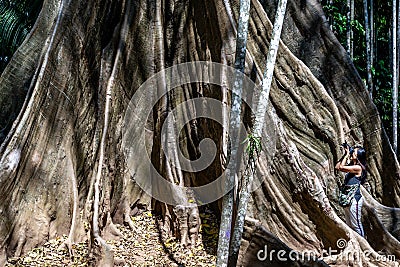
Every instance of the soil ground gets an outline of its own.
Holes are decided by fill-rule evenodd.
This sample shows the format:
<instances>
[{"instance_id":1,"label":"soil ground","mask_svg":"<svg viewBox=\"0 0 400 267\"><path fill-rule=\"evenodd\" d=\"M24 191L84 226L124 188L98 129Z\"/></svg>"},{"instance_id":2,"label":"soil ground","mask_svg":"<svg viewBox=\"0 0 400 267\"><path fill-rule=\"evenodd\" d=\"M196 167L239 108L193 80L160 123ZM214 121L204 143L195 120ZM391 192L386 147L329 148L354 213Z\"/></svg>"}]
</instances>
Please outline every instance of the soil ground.
<instances>
[{"instance_id":1,"label":"soil ground","mask_svg":"<svg viewBox=\"0 0 400 267\"><path fill-rule=\"evenodd\" d=\"M186 248L182 246L177 238L172 237L162 242L157 225L157 218L150 211L146 211L131 218L136 227L133 231L127 226L121 225L117 225L117 227L123 235L119 240L106 240L114 249L115 266L127 266L125 267L140 266L215 266L218 231L218 223L216 217L212 214L210 210L206 210L200 214L202 223L200 229L200 233L196 245ZM63 235L47 242L41 246L33 249L21 257L10 258L5 267L19 266L94 266L93 255L90 254L87 242L78 243L72 245L75 255L70 257L68 250L65 246L61 246L68 236Z\"/></svg>"}]
</instances>

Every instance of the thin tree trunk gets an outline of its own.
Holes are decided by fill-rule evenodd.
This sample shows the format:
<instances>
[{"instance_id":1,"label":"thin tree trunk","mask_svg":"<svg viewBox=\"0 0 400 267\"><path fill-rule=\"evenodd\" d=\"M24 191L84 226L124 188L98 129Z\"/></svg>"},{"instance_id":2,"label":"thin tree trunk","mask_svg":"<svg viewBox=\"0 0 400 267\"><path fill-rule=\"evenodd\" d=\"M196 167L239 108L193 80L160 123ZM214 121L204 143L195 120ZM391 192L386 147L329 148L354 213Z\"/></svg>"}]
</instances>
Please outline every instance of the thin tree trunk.
<instances>
[{"instance_id":1,"label":"thin tree trunk","mask_svg":"<svg viewBox=\"0 0 400 267\"><path fill-rule=\"evenodd\" d=\"M398 89L399 85L399 70L398 66L400 66L400 38L397 37L400 36L400 24L399 15L400 17L398 5L397 3L396 16L396 65L396 79L397 83L396 86Z\"/></svg>"},{"instance_id":2,"label":"thin tree trunk","mask_svg":"<svg viewBox=\"0 0 400 267\"><path fill-rule=\"evenodd\" d=\"M353 58L354 56L354 33L351 27L350 36L351 43L350 48L350 58ZM350 21L353 22L354 20L354 0L351 0L350 9Z\"/></svg>"},{"instance_id":3,"label":"thin tree trunk","mask_svg":"<svg viewBox=\"0 0 400 267\"><path fill-rule=\"evenodd\" d=\"M234 196L234 189L235 179L237 175L238 163L237 165L239 141L238 139L241 113L242 83L243 83L242 76L244 72L246 53L246 48L248 31L248 27L250 4L250 0L240 0L240 7L236 44L235 67L238 71L236 74L232 95L230 119L230 135L232 142L229 165L228 163L228 178L226 184L226 188L228 192L223 198L222 205L221 220L218 243L216 266L227 266L229 257L229 249L231 237L231 231L233 214Z\"/></svg>"},{"instance_id":4,"label":"thin tree trunk","mask_svg":"<svg viewBox=\"0 0 400 267\"><path fill-rule=\"evenodd\" d=\"M392 94L393 100L392 104L393 112L393 149L396 154L397 154L397 104L398 106L397 100L398 96L397 79L397 49L396 44L397 40L396 19L397 15L396 4L397 0L393 0L392 3L392 58L393 56L392 65L392 76L393 74L392 83Z\"/></svg>"},{"instance_id":5,"label":"thin tree trunk","mask_svg":"<svg viewBox=\"0 0 400 267\"><path fill-rule=\"evenodd\" d=\"M333 25L334 21L332 15L329 15L328 19L331 31L332 29L333 31ZM333 0L329 0L329 6L332 6L333 4Z\"/></svg>"},{"instance_id":6,"label":"thin tree trunk","mask_svg":"<svg viewBox=\"0 0 400 267\"><path fill-rule=\"evenodd\" d=\"M372 0L370 0L370 5L369 3L370 9L370 17L369 15L370 23L370 56L371 68L373 68L374 64L374 10L373 5L374 7L374 1Z\"/></svg>"},{"instance_id":7,"label":"thin tree trunk","mask_svg":"<svg viewBox=\"0 0 400 267\"><path fill-rule=\"evenodd\" d=\"M256 138L261 139L263 127L265 120L265 114L267 110L269 94L271 86L277 53L278 51L281 32L286 11L287 0L279 0L278 7L276 13L275 20L272 32L271 41L266 61L266 67L262 82L262 89L259 100L258 100L254 126L251 134ZM250 167L248 172L244 177L241 190L239 197L239 201L238 210L233 233L232 244L232 251L231 255L230 266L236 266L239 251L241 243L241 239L243 231L244 223L247 211L247 206L250 194L250 188L252 184L255 167L255 162L251 162L252 166Z\"/></svg>"},{"instance_id":8,"label":"thin tree trunk","mask_svg":"<svg viewBox=\"0 0 400 267\"><path fill-rule=\"evenodd\" d=\"M346 15L347 22L346 39L346 49L349 56L350 56L351 52L351 33L352 29L351 24L352 21L351 20L350 9L351 11L350 5L351 7L351 0L347 0Z\"/></svg>"},{"instance_id":9,"label":"thin tree trunk","mask_svg":"<svg viewBox=\"0 0 400 267\"><path fill-rule=\"evenodd\" d=\"M365 26L366 34L365 38L366 42L366 46L367 66L367 87L371 98L372 98L372 94L373 88L372 79L371 60L371 48L370 29L369 17L368 6L368 0L363 0L364 6L364 10Z\"/></svg>"},{"instance_id":10,"label":"thin tree trunk","mask_svg":"<svg viewBox=\"0 0 400 267\"><path fill-rule=\"evenodd\" d=\"M398 102L398 95L399 77L400 73L399 69L400 63L400 39L397 37L400 36L400 9L399 5L398 0L396 0L396 6L397 4L396 13L396 41L394 45L396 46L396 83L395 85L397 92L396 102ZM397 121L397 107L396 110L396 124L398 124ZM396 135L396 142L397 140L397 133ZM396 133L397 131L397 125L396 127ZM399 104L396 104L396 108L397 106ZM394 108L393 113L395 110Z\"/></svg>"}]
</instances>

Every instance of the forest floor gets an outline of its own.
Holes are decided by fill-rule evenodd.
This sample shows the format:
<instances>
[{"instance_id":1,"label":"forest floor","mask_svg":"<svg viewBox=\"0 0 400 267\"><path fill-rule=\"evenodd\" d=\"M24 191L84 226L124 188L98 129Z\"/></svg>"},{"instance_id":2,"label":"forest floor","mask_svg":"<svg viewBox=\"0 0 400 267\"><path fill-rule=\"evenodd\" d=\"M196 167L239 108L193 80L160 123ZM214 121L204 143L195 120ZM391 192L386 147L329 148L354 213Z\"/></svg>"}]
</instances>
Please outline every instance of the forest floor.
<instances>
[{"instance_id":1,"label":"forest floor","mask_svg":"<svg viewBox=\"0 0 400 267\"><path fill-rule=\"evenodd\" d=\"M170 238L162 242L157 225L157 219L150 211L146 211L131 218L136 228L132 231L128 226L116 225L123 235L119 240L106 240L113 248L114 252L115 266L124 266L128 267L135 266L215 266L218 231L218 224L215 215L211 211L206 209L200 216L202 222L199 237L195 246L184 248L176 238ZM65 246L61 246L68 237L64 235L53 240L47 242L41 246L33 249L21 257L10 258L5 267L18 266L94 266L93 256L89 253L88 242L73 244L74 256L70 258L68 250Z\"/></svg>"}]
</instances>

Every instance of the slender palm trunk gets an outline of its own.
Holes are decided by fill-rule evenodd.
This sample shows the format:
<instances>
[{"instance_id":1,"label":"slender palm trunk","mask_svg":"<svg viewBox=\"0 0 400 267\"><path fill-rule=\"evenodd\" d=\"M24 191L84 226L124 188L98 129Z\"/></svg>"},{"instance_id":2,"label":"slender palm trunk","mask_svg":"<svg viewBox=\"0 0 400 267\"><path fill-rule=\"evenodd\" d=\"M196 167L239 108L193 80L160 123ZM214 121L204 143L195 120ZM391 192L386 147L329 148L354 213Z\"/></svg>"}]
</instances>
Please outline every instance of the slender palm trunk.
<instances>
[{"instance_id":1,"label":"slender palm trunk","mask_svg":"<svg viewBox=\"0 0 400 267\"><path fill-rule=\"evenodd\" d=\"M400 9L397 2L396 17L396 43L392 45L396 45L396 62L397 66L396 70L397 88L399 84L399 70L398 66L400 66L400 39L397 37L400 36Z\"/></svg>"},{"instance_id":2,"label":"slender palm trunk","mask_svg":"<svg viewBox=\"0 0 400 267\"><path fill-rule=\"evenodd\" d=\"M393 0L392 3L392 58L393 56L392 65L392 92L393 100L392 104L393 112L393 149L396 154L397 152L397 109L398 104L397 71L397 49L396 45L397 41L397 32L396 25L397 27L396 19L397 17L396 0Z\"/></svg>"},{"instance_id":3,"label":"slender palm trunk","mask_svg":"<svg viewBox=\"0 0 400 267\"><path fill-rule=\"evenodd\" d=\"M228 193L223 197L220 229L219 234L216 266L227 266L229 257L229 249L231 237L231 231L233 214L234 196L234 186L238 171L238 163L237 165L239 141L238 141L241 112L242 82L243 84L242 76L244 71L246 54L246 48L248 31L248 27L250 4L250 0L241 0L236 43L235 67L238 71L236 74L231 100L230 126L230 135L232 142L230 160L228 166L228 178L226 184L226 189L228 189Z\"/></svg>"},{"instance_id":4,"label":"slender palm trunk","mask_svg":"<svg viewBox=\"0 0 400 267\"><path fill-rule=\"evenodd\" d=\"M266 68L262 82L262 90L257 104L257 108L255 116L255 123L252 131L252 135L257 138L261 138L263 127L265 120L265 114L267 110L268 101L276 58L279 46L280 37L283 23L286 11L287 0L280 0L277 9L272 34L271 41L266 61ZM250 166L248 173L244 177L239 198L238 210L233 233L231 257L230 266L236 266L236 264L240 247L245 217L247 212L247 206L250 195L250 188L252 184L254 174L252 170L255 170L255 162L252 161L253 166Z\"/></svg>"},{"instance_id":5,"label":"slender palm trunk","mask_svg":"<svg viewBox=\"0 0 400 267\"><path fill-rule=\"evenodd\" d=\"M369 15L368 4L368 0L363 0L364 6L364 12L365 24L366 34L365 38L366 42L366 46L367 66L367 87L370 94L371 99L372 97L373 88L372 77L371 58L371 47L370 30Z\"/></svg>"},{"instance_id":6,"label":"slender palm trunk","mask_svg":"<svg viewBox=\"0 0 400 267\"><path fill-rule=\"evenodd\" d=\"M332 29L333 31L333 27L334 21L332 15L329 15L328 19L331 31ZM333 4L333 0L329 0L329 6L332 6Z\"/></svg>"},{"instance_id":7,"label":"slender palm trunk","mask_svg":"<svg viewBox=\"0 0 400 267\"><path fill-rule=\"evenodd\" d=\"M396 0L397 4L396 13L396 42L392 45L396 46L396 83L395 85L397 93L396 92L397 97L396 98L396 102L398 102L398 95L399 79L400 71L399 73L400 59L400 39L398 38L400 35L400 10L398 0ZM397 109L393 108L393 114L396 110L396 124L398 124L397 122L398 112L397 114ZM396 127L396 142L397 140L397 125ZM397 106L398 104L399 103L395 104ZM397 144L396 147L397 149Z\"/></svg>"},{"instance_id":8,"label":"slender palm trunk","mask_svg":"<svg viewBox=\"0 0 400 267\"><path fill-rule=\"evenodd\" d=\"M351 27L350 36L350 57L353 58L354 56L354 44L353 46L354 34L352 29ZM350 21L353 22L354 20L354 0L351 0L350 7Z\"/></svg>"},{"instance_id":9,"label":"slender palm trunk","mask_svg":"<svg viewBox=\"0 0 400 267\"><path fill-rule=\"evenodd\" d=\"M347 0L347 8L346 17L347 21L346 38L346 49L349 56L350 56L351 52L351 33L352 29L351 22L351 11L350 13L351 7L351 0Z\"/></svg>"},{"instance_id":10,"label":"slender palm trunk","mask_svg":"<svg viewBox=\"0 0 400 267\"><path fill-rule=\"evenodd\" d=\"M370 10L370 14L369 18L370 22L370 58L371 66L373 69L374 65L374 10L373 5L374 7L374 1L372 0L370 0L370 5L369 3Z\"/></svg>"}]
</instances>

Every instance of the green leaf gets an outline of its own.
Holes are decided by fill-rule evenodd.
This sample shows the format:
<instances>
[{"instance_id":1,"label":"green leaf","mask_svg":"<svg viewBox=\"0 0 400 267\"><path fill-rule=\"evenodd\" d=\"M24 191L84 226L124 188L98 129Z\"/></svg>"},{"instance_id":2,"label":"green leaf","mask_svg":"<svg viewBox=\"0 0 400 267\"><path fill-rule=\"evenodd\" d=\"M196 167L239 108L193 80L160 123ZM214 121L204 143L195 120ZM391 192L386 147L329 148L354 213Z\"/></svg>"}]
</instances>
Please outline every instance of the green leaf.
<instances>
[{"instance_id":1,"label":"green leaf","mask_svg":"<svg viewBox=\"0 0 400 267\"><path fill-rule=\"evenodd\" d=\"M262 146L261 137L254 136L253 134L249 134L245 140L241 143L243 144L247 143L246 149L245 150L248 155L248 160L246 168L252 168L253 165L254 167L254 162L258 159L259 155L262 150ZM256 170L252 169L253 172Z\"/></svg>"}]
</instances>

